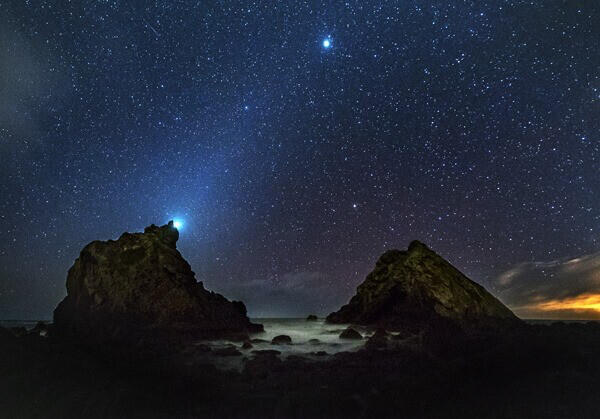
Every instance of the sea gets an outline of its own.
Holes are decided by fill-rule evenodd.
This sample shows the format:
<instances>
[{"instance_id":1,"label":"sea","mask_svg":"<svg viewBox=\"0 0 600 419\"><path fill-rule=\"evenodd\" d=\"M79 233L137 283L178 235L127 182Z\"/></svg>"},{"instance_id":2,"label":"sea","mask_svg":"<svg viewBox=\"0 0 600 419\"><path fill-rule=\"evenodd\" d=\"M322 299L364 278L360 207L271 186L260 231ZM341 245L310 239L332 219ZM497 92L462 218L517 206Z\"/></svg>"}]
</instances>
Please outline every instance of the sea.
<instances>
[{"instance_id":1,"label":"sea","mask_svg":"<svg viewBox=\"0 0 600 419\"><path fill-rule=\"evenodd\" d=\"M251 334L252 348L243 349L240 342L234 342L223 340L200 341L196 344L209 346L214 350L234 346L241 352L243 356L229 357L212 357L211 362L221 368L239 370L243 368L244 360L254 356L252 351L269 350L281 351L280 358L286 358L291 355L300 355L317 360L322 359L342 351L348 352L357 350L364 344L364 340L348 340L340 339L338 335L349 325L337 324L327 324L323 318L313 321L308 321L303 318L251 318L252 322L262 324L264 328L264 333ZM0 327L24 327L31 330L39 320L0 320ZM272 345L270 340L279 335L287 335L293 340L291 345ZM375 331L364 327L352 326L366 338L370 336ZM48 320L41 320L47 323L52 322Z\"/></svg>"},{"instance_id":2,"label":"sea","mask_svg":"<svg viewBox=\"0 0 600 419\"><path fill-rule=\"evenodd\" d=\"M246 360L254 356L253 351L268 350L276 350L281 352L280 357L286 358L292 355L299 355L316 361L325 359L339 352L351 352L360 349L364 344L365 340L347 340L339 338L340 333L349 325L341 324L328 324L322 317L315 321L308 321L303 318L252 318L252 322L263 324L265 332L251 335L252 343L252 348L243 349L240 342L233 342L224 340L201 341L196 344L209 346L213 351L233 346L241 352L242 356L210 356L210 362L220 368L226 370L242 370ZM7 327L24 327L28 329L32 328L37 324L38 320L0 320L0 326ZM270 340L279 335L287 335L293 340L291 345L273 345ZM550 324L557 321L568 323L579 322L586 322L575 320L553 320L527 319L526 321L533 324ZM352 326L366 339L374 333L373 329L357 326ZM41 320L49 323L49 320Z\"/></svg>"}]
</instances>

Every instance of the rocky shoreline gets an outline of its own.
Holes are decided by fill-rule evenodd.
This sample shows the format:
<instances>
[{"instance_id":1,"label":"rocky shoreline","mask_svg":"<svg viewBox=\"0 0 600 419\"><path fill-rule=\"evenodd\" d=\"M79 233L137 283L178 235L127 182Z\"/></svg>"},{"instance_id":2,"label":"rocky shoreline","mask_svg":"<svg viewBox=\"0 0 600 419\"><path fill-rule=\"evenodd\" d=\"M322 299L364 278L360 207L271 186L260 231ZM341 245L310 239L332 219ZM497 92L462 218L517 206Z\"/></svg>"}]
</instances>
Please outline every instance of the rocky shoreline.
<instances>
[{"instance_id":1,"label":"rocky shoreline","mask_svg":"<svg viewBox=\"0 0 600 419\"><path fill-rule=\"evenodd\" d=\"M0 329L0 399L2 412L8 417L80 417L83 411L87 417L335 417L397 417L400 413L409 417L545 418L594 417L598 399L596 387L600 382L600 326L596 323L555 324L549 325L526 325L508 334L458 338L449 333L430 331L417 339L394 342L382 346L366 344L357 352L343 352L318 360L300 356L280 357L277 350L255 352L240 372L220 370L193 351L175 350L168 354L115 354L41 335L35 332L17 335L9 329Z\"/></svg>"},{"instance_id":2,"label":"rocky shoreline","mask_svg":"<svg viewBox=\"0 0 600 419\"><path fill-rule=\"evenodd\" d=\"M171 223L161 227L150 226L142 233L124 233L118 240L89 243L68 273L66 298L57 306L53 324L37 324L33 329L0 327L0 416L20 418L167 418L356 418L451 418L593 418L600 398L595 390L600 383L600 324L594 323L531 325L518 320L504 305L420 242L413 242L406 251L393 250L385 253L348 304L327 317L327 324L312 314L302 321L306 328L340 324L329 344L338 349L328 352L317 337L301 343L284 330L271 335L247 317L245 305L204 289L176 248L178 233ZM304 352L293 350L304 344Z\"/></svg>"}]
</instances>

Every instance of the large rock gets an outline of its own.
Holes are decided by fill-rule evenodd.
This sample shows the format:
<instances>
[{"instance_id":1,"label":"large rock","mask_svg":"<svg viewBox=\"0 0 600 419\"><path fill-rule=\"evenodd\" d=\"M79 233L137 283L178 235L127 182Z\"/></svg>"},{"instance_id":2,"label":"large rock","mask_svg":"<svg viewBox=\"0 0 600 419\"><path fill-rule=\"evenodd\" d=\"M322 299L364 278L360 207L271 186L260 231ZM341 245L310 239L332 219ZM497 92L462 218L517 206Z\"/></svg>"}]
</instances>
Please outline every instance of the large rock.
<instances>
[{"instance_id":1,"label":"large rock","mask_svg":"<svg viewBox=\"0 0 600 419\"><path fill-rule=\"evenodd\" d=\"M175 247L180 234L170 221L169 224L159 227L152 225L146 228L143 233L125 233L116 241L95 241L85 246L67 274L67 296L54 311L54 322L57 335L95 342L113 341L143 343L165 337L176 338L208 338L226 336L246 336L250 332L262 331L262 326L251 323L246 314L246 308L242 302L231 302L219 294L205 290L201 282L197 282L190 266Z\"/></svg>"},{"instance_id":2,"label":"large rock","mask_svg":"<svg viewBox=\"0 0 600 419\"><path fill-rule=\"evenodd\" d=\"M292 340L290 336L286 335L278 335L273 338L271 342L274 345L278 345L291 344L292 342Z\"/></svg>"},{"instance_id":3,"label":"large rock","mask_svg":"<svg viewBox=\"0 0 600 419\"><path fill-rule=\"evenodd\" d=\"M469 279L444 259L418 241L413 241L407 251L393 250L388 251L379 258L374 269L357 289L356 295L338 311L330 314L326 320L331 323L349 323L379 326L394 330L418 329L451 323L460 326L463 330L482 327L486 328L519 323L518 318L505 306L481 286Z\"/></svg>"}]
</instances>

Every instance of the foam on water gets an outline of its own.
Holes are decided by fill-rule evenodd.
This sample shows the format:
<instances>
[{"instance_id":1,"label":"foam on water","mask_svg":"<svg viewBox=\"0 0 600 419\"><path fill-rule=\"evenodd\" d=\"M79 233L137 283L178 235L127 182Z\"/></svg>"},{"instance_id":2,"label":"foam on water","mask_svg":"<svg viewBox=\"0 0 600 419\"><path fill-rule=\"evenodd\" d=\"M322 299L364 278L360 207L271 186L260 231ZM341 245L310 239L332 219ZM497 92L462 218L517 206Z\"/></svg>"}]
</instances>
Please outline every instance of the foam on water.
<instances>
[{"instance_id":1,"label":"foam on water","mask_svg":"<svg viewBox=\"0 0 600 419\"><path fill-rule=\"evenodd\" d=\"M373 331L366 328L352 326L366 338L361 340L352 340L340 339L339 334L349 325L343 324L328 324L322 319L311 321L295 318L255 318L252 322L263 324L265 332L254 334L249 338L261 341L254 341L251 349L242 349L241 342L222 340L206 341L198 342L198 345L209 346L213 351L224 348L233 346L242 353L242 356L222 356L216 355L212 352L208 352L202 357L206 357L205 361L213 364L222 369L228 369L241 370L246 360L256 356L252 351L259 350L276 350L281 352L280 358L286 358L292 355L299 355L316 361L323 360L336 353L344 351L355 351L361 348ZM28 329L33 328L38 321L6 320L0 322L1 326L8 327L24 326ZM271 344L271 340L277 335L289 335L292 340L292 344L276 345ZM328 354L323 356L322 351ZM321 352L318 356L316 352Z\"/></svg>"},{"instance_id":2,"label":"foam on water","mask_svg":"<svg viewBox=\"0 0 600 419\"><path fill-rule=\"evenodd\" d=\"M265 332L252 337L270 341L267 346L274 348L270 343L272 338L278 335L289 335L292 339L292 345L278 345L278 349L285 355L293 353L300 354L313 352L316 350L324 350L330 353L334 353L342 351L356 350L364 344L364 341L339 339L339 334L349 325L342 325L338 324L334 325L326 323L323 318L315 321L307 321L304 319L255 319L254 321L264 325ZM358 329L363 335L373 333L364 329ZM319 339L319 344L308 343L312 339Z\"/></svg>"},{"instance_id":3,"label":"foam on water","mask_svg":"<svg viewBox=\"0 0 600 419\"><path fill-rule=\"evenodd\" d=\"M317 360L324 359L329 355L344 351L355 351L361 348L367 340L352 340L340 339L339 334L349 325L339 324L334 325L326 323L323 318L313 321L289 318L280 319L274 318L260 318L251 320L264 325L264 333L253 334L250 339L261 339L261 342L252 342L252 349L242 349L240 343L236 343L222 340L206 342L211 348L217 349L233 345L244 355L235 357L215 357L214 362L218 367L228 369L241 369L245 358L254 357L253 350L276 350L281 352L280 358L286 358L291 355L298 355ZM276 345L271 344L271 340L277 335L289 335L292 340L292 344ZM365 328L355 327L365 338L374 332ZM327 355L316 355L315 352L325 351Z\"/></svg>"}]
</instances>

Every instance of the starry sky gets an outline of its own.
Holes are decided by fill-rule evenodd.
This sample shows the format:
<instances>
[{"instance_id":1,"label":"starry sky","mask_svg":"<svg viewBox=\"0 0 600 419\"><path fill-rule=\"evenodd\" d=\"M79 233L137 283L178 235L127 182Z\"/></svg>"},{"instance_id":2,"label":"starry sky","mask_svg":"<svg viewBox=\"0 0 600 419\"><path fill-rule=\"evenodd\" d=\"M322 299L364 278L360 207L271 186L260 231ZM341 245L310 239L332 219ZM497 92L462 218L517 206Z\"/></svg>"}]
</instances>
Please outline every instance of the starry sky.
<instances>
[{"instance_id":1,"label":"starry sky","mask_svg":"<svg viewBox=\"0 0 600 419\"><path fill-rule=\"evenodd\" d=\"M0 319L48 319L65 292L66 272L85 244L177 218L183 223L178 247L206 287L246 302L251 316L298 316L329 313L347 300L386 248L405 248L412 239L420 239L521 314L540 318L554 315L595 317L600 310L600 247L600 5L595 1L246 1L0 1Z\"/></svg>"}]
</instances>

